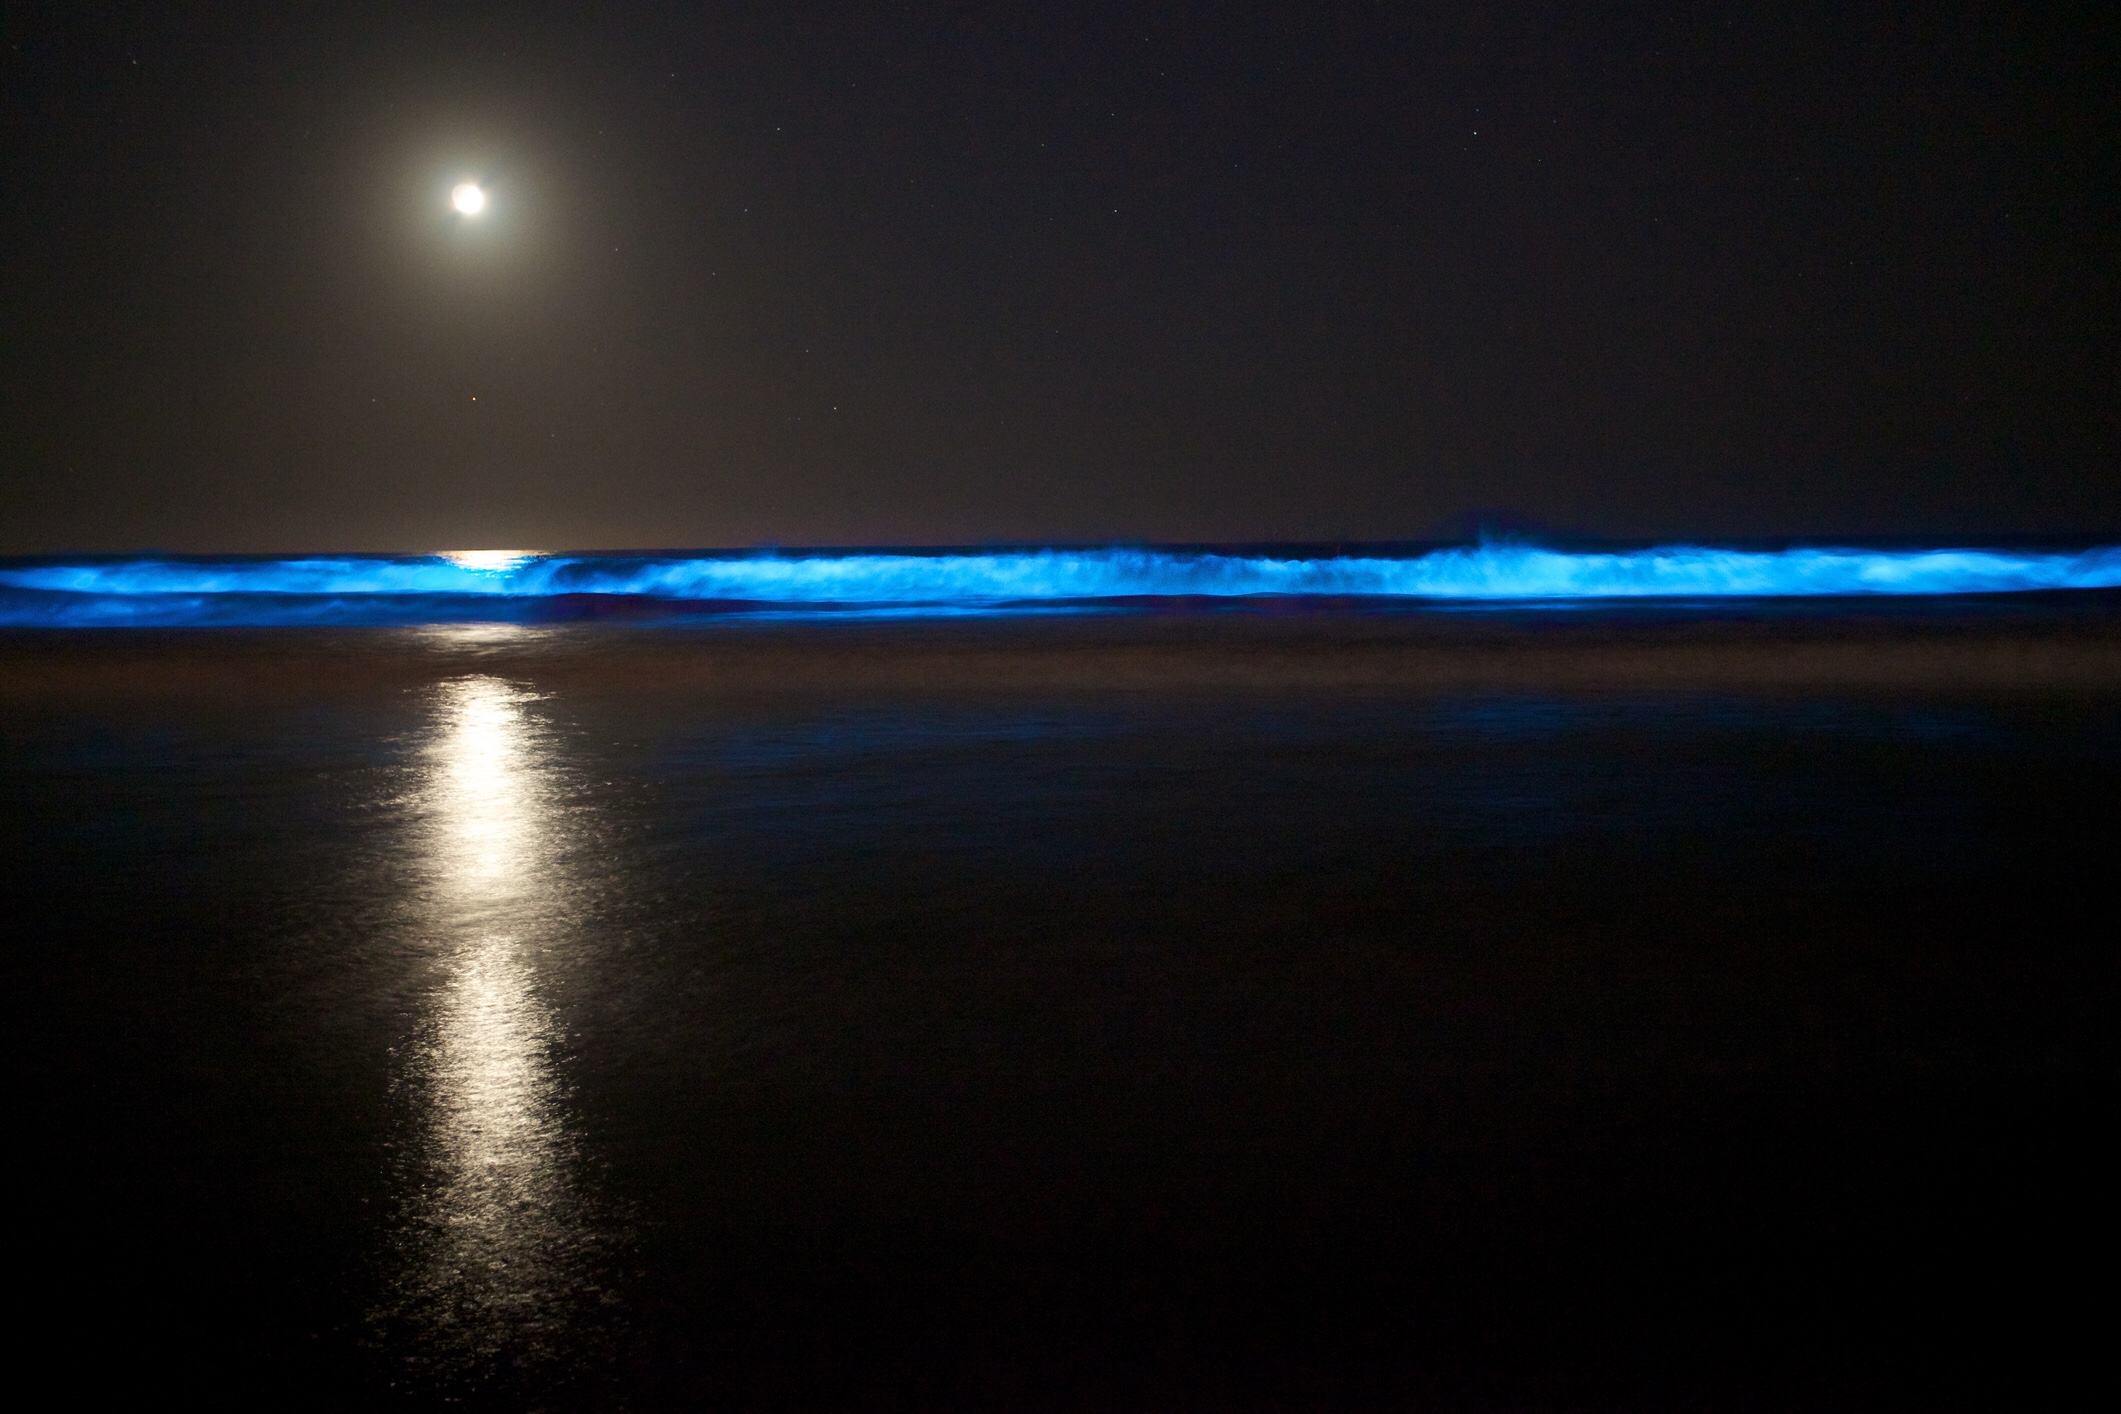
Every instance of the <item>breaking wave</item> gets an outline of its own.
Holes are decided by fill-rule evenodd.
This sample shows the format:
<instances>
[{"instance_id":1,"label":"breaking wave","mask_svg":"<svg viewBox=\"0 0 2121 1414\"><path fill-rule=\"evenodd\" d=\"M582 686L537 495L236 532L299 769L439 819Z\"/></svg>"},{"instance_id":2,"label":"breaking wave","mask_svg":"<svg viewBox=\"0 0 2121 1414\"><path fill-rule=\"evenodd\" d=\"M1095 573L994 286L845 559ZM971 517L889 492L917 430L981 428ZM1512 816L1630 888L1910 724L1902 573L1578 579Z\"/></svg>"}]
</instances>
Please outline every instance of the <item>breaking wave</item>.
<instances>
[{"instance_id":1,"label":"breaking wave","mask_svg":"<svg viewBox=\"0 0 2121 1414\"><path fill-rule=\"evenodd\" d=\"M1818 548L1751 550L1675 545L1624 551L1580 552L1506 543L1400 554L1314 554L1123 548L990 551L620 555L477 552L453 555L268 558L167 557L46 559L0 562L0 625L30 627L336 623L390 624L775 611L795 614L1021 612L1141 601L1317 598L1449 602L1975 594L2121 587L2121 545L2074 551Z\"/></svg>"}]
</instances>

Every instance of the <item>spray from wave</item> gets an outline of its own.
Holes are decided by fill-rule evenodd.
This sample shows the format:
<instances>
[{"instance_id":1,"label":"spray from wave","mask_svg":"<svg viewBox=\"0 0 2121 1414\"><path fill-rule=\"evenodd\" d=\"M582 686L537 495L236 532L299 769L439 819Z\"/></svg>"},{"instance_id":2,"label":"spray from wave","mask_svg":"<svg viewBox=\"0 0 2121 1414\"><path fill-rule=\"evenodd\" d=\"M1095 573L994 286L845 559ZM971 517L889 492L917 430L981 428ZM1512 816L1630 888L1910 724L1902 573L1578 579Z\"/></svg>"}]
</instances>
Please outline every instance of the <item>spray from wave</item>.
<instances>
[{"instance_id":1,"label":"spray from wave","mask_svg":"<svg viewBox=\"0 0 2121 1414\"><path fill-rule=\"evenodd\" d=\"M1503 543L1403 554L1282 554L1125 548L787 554L582 555L484 551L434 555L273 558L142 557L0 562L0 626L33 627L420 623L642 615L649 607L674 613L895 614L1008 613L1160 601L1324 598L1408 602L1480 602L1979 594L2121 588L2121 545L2071 551L1821 548L1750 550L1680 545L1588 553Z\"/></svg>"}]
</instances>

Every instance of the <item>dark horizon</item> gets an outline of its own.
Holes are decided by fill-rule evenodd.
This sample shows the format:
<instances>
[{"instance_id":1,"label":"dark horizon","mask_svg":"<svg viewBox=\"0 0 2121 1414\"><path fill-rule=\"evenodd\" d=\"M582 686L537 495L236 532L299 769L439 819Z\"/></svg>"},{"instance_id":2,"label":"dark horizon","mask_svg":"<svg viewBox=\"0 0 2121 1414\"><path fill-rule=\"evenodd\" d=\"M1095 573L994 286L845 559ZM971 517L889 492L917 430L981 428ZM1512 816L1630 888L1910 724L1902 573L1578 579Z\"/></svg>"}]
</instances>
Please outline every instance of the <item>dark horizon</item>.
<instances>
[{"instance_id":1,"label":"dark horizon","mask_svg":"<svg viewBox=\"0 0 2121 1414\"><path fill-rule=\"evenodd\" d=\"M1388 538L1335 537L1314 539L1170 540L1131 538L839 543L759 541L716 544L635 544L592 547L518 544L402 544L367 550L297 545L255 550L184 550L156 544L97 550L58 549L0 554L0 561L14 564L179 561L271 561L345 557L361 559L445 558L462 552L509 552L542 559L813 558L873 554L922 557L1055 552L1139 551L1179 555L1250 555L1318 559L1345 556L1405 557L1452 549L1523 548L1574 554L1630 553L1671 549L1724 550L1749 553L1840 549L1887 552L1938 550L2065 552L2098 550L2121 544L2121 523L2106 529L2042 529L1976 533L1766 534L1679 536L1597 534L1550 527L1491 531L1453 517L1427 534Z\"/></svg>"},{"instance_id":2,"label":"dark horizon","mask_svg":"<svg viewBox=\"0 0 2121 1414\"><path fill-rule=\"evenodd\" d=\"M0 554L540 547L1398 541L1464 534L1483 517L1575 539L1986 539L2121 527L2115 250L2117 23L2109 13L1911 15L1858 5L1664 11L1509 5L1407 14L1385 5L1278 7L688 7L633 3L581 17L550 6L99 12L29 4L7 13L0 275ZM460 176L492 190L484 225L454 220L443 198Z\"/></svg>"}]
</instances>

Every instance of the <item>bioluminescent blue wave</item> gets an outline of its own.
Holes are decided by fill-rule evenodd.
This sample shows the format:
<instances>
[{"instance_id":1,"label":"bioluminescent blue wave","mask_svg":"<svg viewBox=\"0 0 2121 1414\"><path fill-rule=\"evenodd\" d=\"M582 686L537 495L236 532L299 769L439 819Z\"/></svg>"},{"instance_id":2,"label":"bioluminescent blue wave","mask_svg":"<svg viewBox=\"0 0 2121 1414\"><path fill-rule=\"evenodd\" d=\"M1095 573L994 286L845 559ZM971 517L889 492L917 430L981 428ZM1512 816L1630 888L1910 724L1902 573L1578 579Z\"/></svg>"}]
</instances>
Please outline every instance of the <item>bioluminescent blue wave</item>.
<instances>
[{"instance_id":1,"label":"bioluminescent blue wave","mask_svg":"<svg viewBox=\"0 0 2121 1414\"><path fill-rule=\"evenodd\" d=\"M1800 548L1766 551L1675 545L1628 551L1576 552L1520 545L1488 544L1401 555L1300 555L1120 548L906 553L620 555L508 554L215 559L180 557L0 562L0 626L453 622L534 617L558 603L613 602L812 613L1008 611L1112 601L1320 597L1415 601L1560 601L1609 599L1972 594L2121 587L2121 545L2066 552L1959 549Z\"/></svg>"}]
</instances>

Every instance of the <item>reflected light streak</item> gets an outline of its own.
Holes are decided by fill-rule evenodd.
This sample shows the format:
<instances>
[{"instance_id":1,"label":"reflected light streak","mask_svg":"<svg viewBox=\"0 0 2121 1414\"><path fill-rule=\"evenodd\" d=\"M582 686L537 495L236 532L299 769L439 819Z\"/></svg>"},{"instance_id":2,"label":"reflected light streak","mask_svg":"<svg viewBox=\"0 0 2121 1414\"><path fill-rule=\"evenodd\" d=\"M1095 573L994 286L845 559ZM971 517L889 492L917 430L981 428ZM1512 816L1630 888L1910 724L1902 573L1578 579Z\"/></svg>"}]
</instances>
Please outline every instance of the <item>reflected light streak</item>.
<instances>
[{"instance_id":1,"label":"reflected light streak","mask_svg":"<svg viewBox=\"0 0 2121 1414\"><path fill-rule=\"evenodd\" d=\"M428 822L424 929L437 941L444 980L432 995L433 1016L408 1078L424 1106L418 1186L407 1216L394 1316L415 1326L422 1357L443 1377L470 1378L505 1353L516 1362L552 1356L583 1287L593 1238L575 1176L581 1160L556 1065L561 1032L539 992L535 955L552 941L566 900L557 882L558 811L528 694L498 679L479 677L443 684L419 795Z\"/></svg>"},{"instance_id":2,"label":"reflected light streak","mask_svg":"<svg viewBox=\"0 0 2121 1414\"><path fill-rule=\"evenodd\" d=\"M511 571L530 561L540 557L540 552L528 550L460 550L440 552L438 557L464 569L493 572Z\"/></svg>"}]
</instances>

